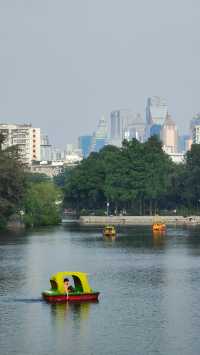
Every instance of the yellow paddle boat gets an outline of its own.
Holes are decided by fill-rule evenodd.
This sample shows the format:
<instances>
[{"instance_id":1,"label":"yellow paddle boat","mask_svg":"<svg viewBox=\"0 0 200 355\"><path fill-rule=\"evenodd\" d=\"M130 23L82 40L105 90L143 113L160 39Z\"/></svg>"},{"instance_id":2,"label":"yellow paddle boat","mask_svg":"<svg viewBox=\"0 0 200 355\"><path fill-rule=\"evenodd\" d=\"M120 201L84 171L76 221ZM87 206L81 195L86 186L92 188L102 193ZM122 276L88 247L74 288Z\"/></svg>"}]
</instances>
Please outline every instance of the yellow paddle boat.
<instances>
[{"instance_id":1,"label":"yellow paddle boat","mask_svg":"<svg viewBox=\"0 0 200 355\"><path fill-rule=\"evenodd\" d=\"M115 227L111 225L108 225L104 227L103 231L103 235L107 237L115 237L116 235L116 231Z\"/></svg>"},{"instance_id":2,"label":"yellow paddle boat","mask_svg":"<svg viewBox=\"0 0 200 355\"><path fill-rule=\"evenodd\" d=\"M166 224L164 223L154 223L152 226L153 231L165 231L166 229Z\"/></svg>"},{"instance_id":3,"label":"yellow paddle boat","mask_svg":"<svg viewBox=\"0 0 200 355\"><path fill-rule=\"evenodd\" d=\"M51 288L42 292L42 296L46 301L51 302L67 302L96 301L98 300L99 292L94 291L89 284L88 277L87 273L81 272L71 272L67 271L65 272L59 272L51 276L50 280ZM73 278L74 287L71 291L66 292L64 285L64 280L69 277Z\"/></svg>"},{"instance_id":4,"label":"yellow paddle boat","mask_svg":"<svg viewBox=\"0 0 200 355\"><path fill-rule=\"evenodd\" d=\"M166 230L166 225L163 220L161 216L157 215L155 215L154 218L153 225L152 223L152 228L153 232L162 232Z\"/></svg>"}]
</instances>

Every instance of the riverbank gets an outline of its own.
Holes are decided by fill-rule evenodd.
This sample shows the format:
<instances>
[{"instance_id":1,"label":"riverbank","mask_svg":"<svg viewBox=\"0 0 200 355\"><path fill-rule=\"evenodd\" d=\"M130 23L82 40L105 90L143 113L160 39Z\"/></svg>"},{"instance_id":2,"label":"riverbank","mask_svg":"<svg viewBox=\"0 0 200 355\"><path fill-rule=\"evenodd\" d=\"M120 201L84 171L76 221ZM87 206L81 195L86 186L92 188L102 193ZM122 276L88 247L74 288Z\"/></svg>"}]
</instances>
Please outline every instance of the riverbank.
<instances>
[{"instance_id":1,"label":"riverbank","mask_svg":"<svg viewBox=\"0 0 200 355\"><path fill-rule=\"evenodd\" d=\"M157 217L153 216L81 216L78 222L82 225L104 225L108 224L119 225L151 225L156 222L160 220L168 225L200 225L200 216L186 216L188 217L180 216L161 216Z\"/></svg>"}]
</instances>

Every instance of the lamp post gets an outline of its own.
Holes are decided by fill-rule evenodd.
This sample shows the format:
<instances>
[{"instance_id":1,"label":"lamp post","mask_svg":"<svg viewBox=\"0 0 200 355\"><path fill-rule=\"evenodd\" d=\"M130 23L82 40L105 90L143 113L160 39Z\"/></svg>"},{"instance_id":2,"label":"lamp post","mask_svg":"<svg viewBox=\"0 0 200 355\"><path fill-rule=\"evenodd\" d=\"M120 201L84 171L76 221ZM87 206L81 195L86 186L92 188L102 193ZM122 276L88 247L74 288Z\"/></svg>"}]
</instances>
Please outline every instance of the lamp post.
<instances>
[{"instance_id":1,"label":"lamp post","mask_svg":"<svg viewBox=\"0 0 200 355\"><path fill-rule=\"evenodd\" d=\"M110 203L107 201L106 205L107 207L107 217L109 214L109 207Z\"/></svg>"}]
</instances>

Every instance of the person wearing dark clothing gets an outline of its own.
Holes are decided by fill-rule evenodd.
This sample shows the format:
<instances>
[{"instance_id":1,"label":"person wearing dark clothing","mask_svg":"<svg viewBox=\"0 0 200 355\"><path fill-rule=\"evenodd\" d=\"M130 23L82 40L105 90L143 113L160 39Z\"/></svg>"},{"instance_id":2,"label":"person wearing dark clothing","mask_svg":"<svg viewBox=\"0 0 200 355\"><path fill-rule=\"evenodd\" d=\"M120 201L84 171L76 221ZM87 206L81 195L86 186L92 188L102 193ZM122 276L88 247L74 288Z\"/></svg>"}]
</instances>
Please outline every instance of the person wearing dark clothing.
<instances>
[{"instance_id":1,"label":"person wearing dark clothing","mask_svg":"<svg viewBox=\"0 0 200 355\"><path fill-rule=\"evenodd\" d=\"M68 278L65 278L64 281L64 290L66 294L71 293L69 292L74 292L74 288L71 286Z\"/></svg>"}]
</instances>

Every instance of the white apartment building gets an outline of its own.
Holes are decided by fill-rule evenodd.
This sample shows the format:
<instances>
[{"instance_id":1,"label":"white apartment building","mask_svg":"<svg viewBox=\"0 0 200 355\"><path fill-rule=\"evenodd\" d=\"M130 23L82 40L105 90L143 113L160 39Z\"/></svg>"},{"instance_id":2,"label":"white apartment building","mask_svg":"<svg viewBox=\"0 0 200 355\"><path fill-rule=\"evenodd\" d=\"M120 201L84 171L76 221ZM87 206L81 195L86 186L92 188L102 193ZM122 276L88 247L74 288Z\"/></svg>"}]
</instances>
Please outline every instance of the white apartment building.
<instances>
[{"instance_id":1,"label":"white apartment building","mask_svg":"<svg viewBox=\"0 0 200 355\"><path fill-rule=\"evenodd\" d=\"M41 140L40 133L40 128L33 128L31 124L6 124L2 123L0 126L0 131L5 137L5 141L3 145L3 149L12 146L17 145L19 150L20 155L23 162L30 165L32 161L40 161L40 144Z\"/></svg>"},{"instance_id":2,"label":"white apartment building","mask_svg":"<svg viewBox=\"0 0 200 355\"><path fill-rule=\"evenodd\" d=\"M197 124L193 126L192 129L192 142L195 144L200 144L200 124Z\"/></svg>"},{"instance_id":3,"label":"white apartment building","mask_svg":"<svg viewBox=\"0 0 200 355\"><path fill-rule=\"evenodd\" d=\"M190 124L190 131L193 145L194 144L200 144L200 113L198 113L191 119Z\"/></svg>"}]
</instances>

